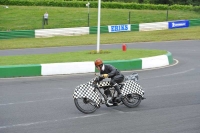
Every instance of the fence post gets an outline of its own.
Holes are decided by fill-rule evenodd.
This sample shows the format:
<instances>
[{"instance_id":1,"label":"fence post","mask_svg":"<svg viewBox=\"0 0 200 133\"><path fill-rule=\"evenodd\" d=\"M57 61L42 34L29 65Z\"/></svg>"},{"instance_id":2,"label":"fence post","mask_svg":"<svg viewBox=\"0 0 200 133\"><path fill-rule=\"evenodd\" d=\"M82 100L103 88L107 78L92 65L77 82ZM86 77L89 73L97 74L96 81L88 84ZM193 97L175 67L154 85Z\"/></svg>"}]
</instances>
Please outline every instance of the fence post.
<instances>
[{"instance_id":1,"label":"fence post","mask_svg":"<svg viewBox=\"0 0 200 133\"><path fill-rule=\"evenodd\" d=\"M168 14L169 10L169 6L168 4L167 10L166 21L168 21Z\"/></svg>"},{"instance_id":2,"label":"fence post","mask_svg":"<svg viewBox=\"0 0 200 133\"><path fill-rule=\"evenodd\" d=\"M130 16L131 12L129 10L129 17L128 21L129 19L129 25L130 23Z\"/></svg>"},{"instance_id":3,"label":"fence post","mask_svg":"<svg viewBox=\"0 0 200 133\"><path fill-rule=\"evenodd\" d=\"M87 8L88 6L88 28L90 25L90 21L89 23L90 19L90 12L89 7L90 9L90 4L89 1L86 5Z\"/></svg>"},{"instance_id":4,"label":"fence post","mask_svg":"<svg viewBox=\"0 0 200 133\"><path fill-rule=\"evenodd\" d=\"M90 16L88 12L88 28L90 25L90 21L89 23L90 20Z\"/></svg>"}]
</instances>

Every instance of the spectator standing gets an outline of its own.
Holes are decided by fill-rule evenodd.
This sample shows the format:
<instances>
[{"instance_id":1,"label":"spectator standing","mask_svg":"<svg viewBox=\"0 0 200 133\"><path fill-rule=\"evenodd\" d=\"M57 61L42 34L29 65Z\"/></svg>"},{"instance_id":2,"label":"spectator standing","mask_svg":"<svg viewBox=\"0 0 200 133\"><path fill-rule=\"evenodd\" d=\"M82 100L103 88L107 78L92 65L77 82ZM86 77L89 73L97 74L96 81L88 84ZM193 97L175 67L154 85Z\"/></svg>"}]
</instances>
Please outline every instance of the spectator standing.
<instances>
[{"instance_id":1,"label":"spectator standing","mask_svg":"<svg viewBox=\"0 0 200 133\"><path fill-rule=\"evenodd\" d=\"M47 11L44 15L44 26L45 24L48 25L48 13Z\"/></svg>"}]
</instances>

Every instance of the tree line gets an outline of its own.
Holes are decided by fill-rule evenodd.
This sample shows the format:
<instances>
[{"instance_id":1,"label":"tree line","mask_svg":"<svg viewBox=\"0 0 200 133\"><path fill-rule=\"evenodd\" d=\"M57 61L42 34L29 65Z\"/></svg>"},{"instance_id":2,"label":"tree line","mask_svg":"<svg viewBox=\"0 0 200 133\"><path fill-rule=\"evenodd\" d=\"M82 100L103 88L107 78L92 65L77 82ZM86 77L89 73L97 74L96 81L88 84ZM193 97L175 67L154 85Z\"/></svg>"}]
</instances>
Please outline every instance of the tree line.
<instances>
[{"instance_id":1,"label":"tree line","mask_svg":"<svg viewBox=\"0 0 200 133\"><path fill-rule=\"evenodd\" d=\"M200 6L200 0L102 0L105 2L129 2L127 3L132 2L140 3L143 4L141 3L148 4L167 4L172 5L176 4L183 5L187 5Z\"/></svg>"}]
</instances>

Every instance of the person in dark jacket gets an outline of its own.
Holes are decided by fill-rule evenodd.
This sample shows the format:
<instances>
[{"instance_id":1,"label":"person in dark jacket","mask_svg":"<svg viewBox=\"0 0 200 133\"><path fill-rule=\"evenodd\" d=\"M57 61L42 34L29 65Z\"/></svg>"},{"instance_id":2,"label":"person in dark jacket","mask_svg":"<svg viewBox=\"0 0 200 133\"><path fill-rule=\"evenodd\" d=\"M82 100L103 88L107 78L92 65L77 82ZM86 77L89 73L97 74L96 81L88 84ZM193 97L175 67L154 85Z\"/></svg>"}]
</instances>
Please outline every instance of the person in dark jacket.
<instances>
[{"instance_id":1,"label":"person in dark jacket","mask_svg":"<svg viewBox=\"0 0 200 133\"><path fill-rule=\"evenodd\" d=\"M94 61L96 67L100 72L102 78L99 79L102 80L105 78L111 78L110 83L115 89L118 93L118 97L117 99L121 100L122 96L121 91L118 84L119 83L123 82L124 78L124 75L120 73L121 72L117 70L114 66L107 64L103 64L103 61L100 59L96 59L95 62Z\"/></svg>"}]
</instances>

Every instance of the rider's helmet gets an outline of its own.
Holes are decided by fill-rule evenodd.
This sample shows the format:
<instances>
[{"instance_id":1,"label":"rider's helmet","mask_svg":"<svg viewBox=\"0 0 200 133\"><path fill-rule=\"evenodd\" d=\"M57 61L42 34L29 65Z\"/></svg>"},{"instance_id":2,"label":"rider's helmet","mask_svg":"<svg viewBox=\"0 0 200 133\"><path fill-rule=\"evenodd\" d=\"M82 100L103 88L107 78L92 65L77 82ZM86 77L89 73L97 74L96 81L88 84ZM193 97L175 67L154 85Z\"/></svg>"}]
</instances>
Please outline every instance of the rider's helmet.
<instances>
[{"instance_id":1,"label":"rider's helmet","mask_svg":"<svg viewBox=\"0 0 200 133\"><path fill-rule=\"evenodd\" d=\"M96 67L98 67L99 65L100 69L103 65L103 61L100 59L96 59L95 62L94 62Z\"/></svg>"}]
</instances>

